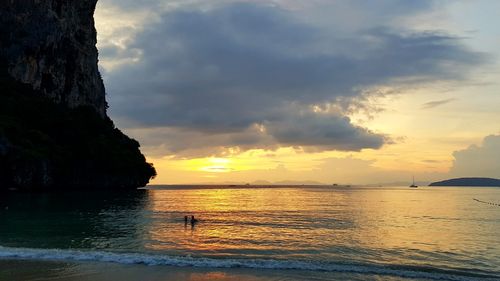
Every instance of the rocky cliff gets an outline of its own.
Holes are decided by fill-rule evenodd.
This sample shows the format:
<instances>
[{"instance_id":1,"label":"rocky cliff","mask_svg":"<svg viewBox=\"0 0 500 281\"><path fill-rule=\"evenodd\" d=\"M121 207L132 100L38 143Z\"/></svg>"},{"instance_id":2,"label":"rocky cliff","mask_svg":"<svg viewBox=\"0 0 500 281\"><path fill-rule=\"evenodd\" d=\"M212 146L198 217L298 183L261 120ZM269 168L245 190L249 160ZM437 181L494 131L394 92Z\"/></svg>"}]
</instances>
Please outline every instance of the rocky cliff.
<instances>
[{"instance_id":1,"label":"rocky cliff","mask_svg":"<svg viewBox=\"0 0 500 281\"><path fill-rule=\"evenodd\" d=\"M118 130L106 114L107 107L103 82L97 66L98 56L93 15L97 0L1 0L0 5L0 190L9 188L29 189L124 188L134 188L146 185L156 172L140 152L138 143Z\"/></svg>"},{"instance_id":2,"label":"rocky cliff","mask_svg":"<svg viewBox=\"0 0 500 281\"><path fill-rule=\"evenodd\" d=\"M0 47L0 56L7 64L8 73L18 81L31 85L32 89L55 102L74 108L84 105L92 107L103 117L106 111L105 92L103 83L97 67L98 55L96 47L96 31L94 25L93 14L97 0L84 0L80 1L64 0L1 0L0 5L0 24L1 28Z\"/></svg>"}]
</instances>

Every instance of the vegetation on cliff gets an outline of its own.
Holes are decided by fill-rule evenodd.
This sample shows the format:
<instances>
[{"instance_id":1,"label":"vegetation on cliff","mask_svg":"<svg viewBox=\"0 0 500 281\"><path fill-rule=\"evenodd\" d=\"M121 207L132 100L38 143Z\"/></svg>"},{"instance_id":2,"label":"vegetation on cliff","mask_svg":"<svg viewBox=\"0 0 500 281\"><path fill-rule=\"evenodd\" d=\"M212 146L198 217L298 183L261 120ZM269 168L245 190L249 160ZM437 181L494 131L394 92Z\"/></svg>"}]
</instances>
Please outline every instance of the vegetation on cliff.
<instances>
[{"instance_id":1,"label":"vegetation on cliff","mask_svg":"<svg viewBox=\"0 0 500 281\"><path fill-rule=\"evenodd\" d=\"M146 162L144 157L139 150L139 143L123 134L108 117L103 118L92 108L84 106L72 109L55 103L33 90L29 85L18 82L11 78L4 67L0 67L0 83L2 87L0 93L0 188L36 189L107 188L134 188L146 185L156 173L152 165Z\"/></svg>"}]
</instances>

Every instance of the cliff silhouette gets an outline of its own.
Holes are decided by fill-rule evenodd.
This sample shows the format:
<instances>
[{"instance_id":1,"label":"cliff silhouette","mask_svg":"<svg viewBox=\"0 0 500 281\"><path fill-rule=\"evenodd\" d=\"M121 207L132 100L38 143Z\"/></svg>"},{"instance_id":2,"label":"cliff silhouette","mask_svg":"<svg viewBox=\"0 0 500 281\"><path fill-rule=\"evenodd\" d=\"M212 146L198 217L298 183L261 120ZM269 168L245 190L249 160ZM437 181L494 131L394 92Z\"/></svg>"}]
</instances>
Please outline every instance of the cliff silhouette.
<instances>
[{"instance_id":1,"label":"cliff silhouette","mask_svg":"<svg viewBox=\"0 0 500 281\"><path fill-rule=\"evenodd\" d=\"M98 60L96 33L93 16L97 0L74 1L68 0L50 0L44 1L30 0L0 1L0 190L12 188L31 190L66 189L131 189L146 185L156 173L152 165L147 163L139 148L139 143L123 134L106 114L105 88L97 66Z\"/></svg>"}]
</instances>

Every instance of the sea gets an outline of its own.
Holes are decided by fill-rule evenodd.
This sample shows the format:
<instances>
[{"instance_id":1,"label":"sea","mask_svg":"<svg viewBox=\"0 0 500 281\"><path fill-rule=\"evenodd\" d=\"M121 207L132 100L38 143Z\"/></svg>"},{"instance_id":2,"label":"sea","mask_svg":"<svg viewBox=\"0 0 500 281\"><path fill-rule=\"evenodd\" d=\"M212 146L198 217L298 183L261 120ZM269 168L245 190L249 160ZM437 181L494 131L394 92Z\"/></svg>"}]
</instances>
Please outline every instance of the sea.
<instances>
[{"instance_id":1,"label":"sea","mask_svg":"<svg viewBox=\"0 0 500 281\"><path fill-rule=\"evenodd\" d=\"M72 192L32 193L12 192L0 194L0 280L121 280L391 280L500 280L500 188L472 187L358 187L326 186L153 186L129 192ZM184 216L196 216L197 224L185 223Z\"/></svg>"}]
</instances>

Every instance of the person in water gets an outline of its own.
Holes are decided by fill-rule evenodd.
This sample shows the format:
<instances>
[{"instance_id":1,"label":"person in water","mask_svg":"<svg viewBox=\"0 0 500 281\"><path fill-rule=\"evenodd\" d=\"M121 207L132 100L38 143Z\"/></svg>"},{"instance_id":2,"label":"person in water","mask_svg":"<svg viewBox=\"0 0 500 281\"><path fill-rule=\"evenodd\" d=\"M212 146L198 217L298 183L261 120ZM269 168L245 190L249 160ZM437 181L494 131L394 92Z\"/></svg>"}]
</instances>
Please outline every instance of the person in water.
<instances>
[{"instance_id":1,"label":"person in water","mask_svg":"<svg viewBox=\"0 0 500 281\"><path fill-rule=\"evenodd\" d=\"M192 216L191 217L191 224L193 225L198 222L198 220L194 218L196 217Z\"/></svg>"},{"instance_id":2,"label":"person in water","mask_svg":"<svg viewBox=\"0 0 500 281\"><path fill-rule=\"evenodd\" d=\"M188 216L184 216L184 221L186 225L188 222Z\"/></svg>"}]
</instances>

